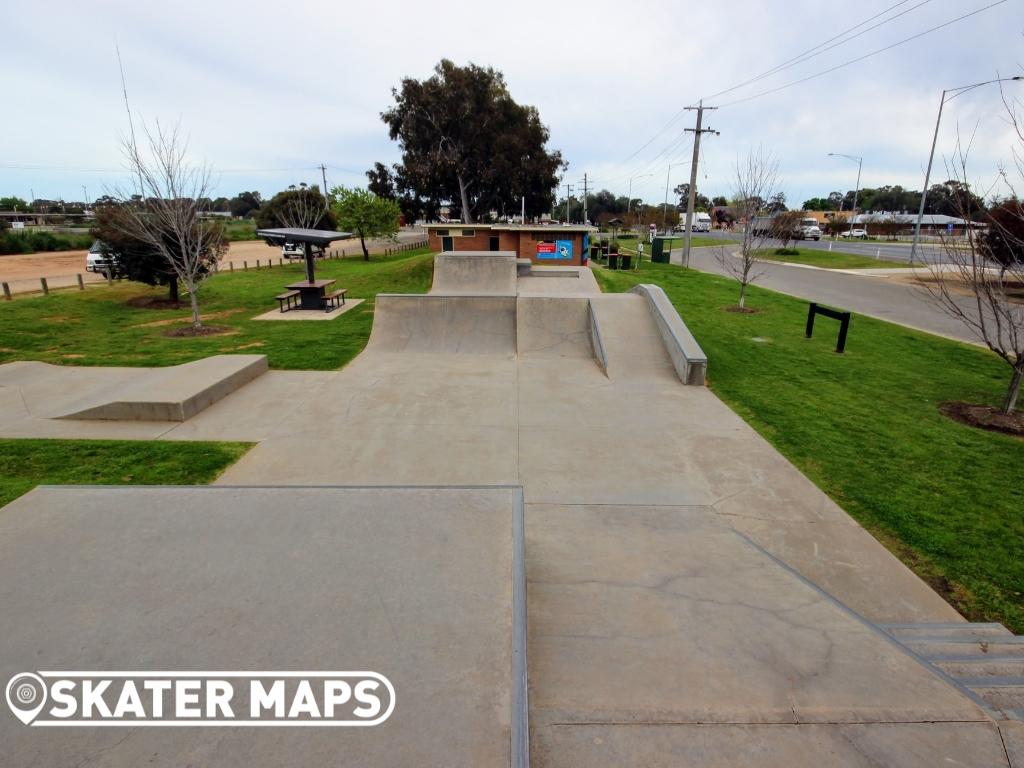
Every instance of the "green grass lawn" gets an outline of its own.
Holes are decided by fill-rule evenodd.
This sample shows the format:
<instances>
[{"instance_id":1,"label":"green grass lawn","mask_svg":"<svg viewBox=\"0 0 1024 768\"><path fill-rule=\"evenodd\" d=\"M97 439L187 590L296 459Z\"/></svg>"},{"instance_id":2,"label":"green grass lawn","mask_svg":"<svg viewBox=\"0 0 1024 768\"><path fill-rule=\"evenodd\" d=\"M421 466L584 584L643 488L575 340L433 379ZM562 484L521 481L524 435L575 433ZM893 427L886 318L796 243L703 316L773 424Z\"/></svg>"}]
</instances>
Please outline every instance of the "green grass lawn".
<instances>
[{"instance_id":1,"label":"green grass lawn","mask_svg":"<svg viewBox=\"0 0 1024 768\"><path fill-rule=\"evenodd\" d=\"M837 325L819 318L812 341L804 338L807 302L752 286L747 303L759 312L748 315L722 311L738 299L738 287L734 281L673 266L645 263L638 273L595 270L606 291L624 291L640 281L661 284L709 356L708 385L823 490L971 619L1001 621L1016 632L1024 632L1024 488L1020 482L1024 458L1024 440L968 428L942 417L935 406L946 399L999 404L1009 379L1009 368L986 351L859 315L852 320L846 354L834 354Z\"/></svg>"},{"instance_id":2,"label":"green grass lawn","mask_svg":"<svg viewBox=\"0 0 1024 768\"><path fill-rule=\"evenodd\" d=\"M756 252L765 260L808 265L831 269L911 268L909 263L880 259L860 254L846 253L836 250L832 251L805 249L793 249L799 252L794 255L781 255L776 253L776 249L770 248Z\"/></svg>"},{"instance_id":3,"label":"green grass lawn","mask_svg":"<svg viewBox=\"0 0 1024 768\"><path fill-rule=\"evenodd\" d=\"M256 240L256 225L254 220L248 219L224 219L225 239L229 241L233 241Z\"/></svg>"},{"instance_id":4,"label":"green grass lawn","mask_svg":"<svg viewBox=\"0 0 1024 768\"><path fill-rule=\"evenodd\" d=\"M199 442L24 439L0 439L0 506L8 503L37 485L44 484L207 484L245 453L250 446L245 443Z\"/></svg>"},{"instance_id":5,"label":"green grass lawn","mask_svg":"<svg viewBox=\"0 0 1024 768\"><path fill-rule=\"evenodd\" d=\"M336 369L355 357L365 345L372 323L374 298L378 292L425 293L430 287L433 258L425 248L387 257L374 255L369 262L354 258L317 262L317 276L337 279L337 288L348 288L348 299L365 298L365 303L328 322L272 322L251 320L255 316L278 307L273 297L304 274L302 263L214 275L203 284L199 298L206 323L230 328L229 334L195 338L168 338L165 331L189 324L188 308L160 310L134 307L128 301L140 297L164 297L167 291L130 282L91 286L86 291L70 290L16 299L0 307L0 361L35 360L61 364L144 366L172 365L222 353L266 353L271 367L282 369Z\"/></svg>"}]
</instances>

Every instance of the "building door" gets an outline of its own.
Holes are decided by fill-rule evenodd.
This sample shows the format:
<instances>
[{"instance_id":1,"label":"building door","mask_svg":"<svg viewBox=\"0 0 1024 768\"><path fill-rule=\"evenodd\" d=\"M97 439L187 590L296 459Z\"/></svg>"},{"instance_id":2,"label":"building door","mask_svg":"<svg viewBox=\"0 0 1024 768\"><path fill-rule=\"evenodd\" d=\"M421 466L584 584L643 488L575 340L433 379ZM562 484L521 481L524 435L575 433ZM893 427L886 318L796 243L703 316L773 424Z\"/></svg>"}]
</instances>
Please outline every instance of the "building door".
<instances>
[{"instance_id":1,"label":"building door","mask_svg":"<svg viewBox=\"0 0 1024 768\"><path fill-rule=\"evenodd\" d=\"M442 237L442 251L446 252L450 251L454 251L454 241L452 236Z\"/></svg>"},{"instance_id":2,"label":"building door","mask_svg":"<svg viewBox=\"0 0 1024 768\"><path fill-rule=\"evenodd\" d=\"M499 237L495 236L491 236L489 239L489 251L499 251Z\"/></svg>"}]
</instances>

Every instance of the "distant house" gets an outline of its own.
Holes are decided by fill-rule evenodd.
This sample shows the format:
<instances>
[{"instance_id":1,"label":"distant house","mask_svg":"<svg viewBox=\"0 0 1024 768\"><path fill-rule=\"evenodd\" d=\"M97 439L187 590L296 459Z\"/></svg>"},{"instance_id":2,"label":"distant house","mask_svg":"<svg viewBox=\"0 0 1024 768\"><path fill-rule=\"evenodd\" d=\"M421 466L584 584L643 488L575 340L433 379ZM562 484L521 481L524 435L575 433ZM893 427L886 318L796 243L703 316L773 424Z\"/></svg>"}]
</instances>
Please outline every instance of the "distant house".
<instances>
[{"instance_id":1,"label":"distant house","mask_svg":"<svg viewBox=\"0 0 1024 768\"><path fill-rule=\"evenodd\" d=\"M893 223L898 226L898 234L913 234L918 214L904 213L868 212L854 216L852 224L856 227L861 227L867 230L869 235L877 235L886 234L885 229ZM945 215L925 214L922 219L921 226L921 234L935 236L945 234L960 236L964 234L969 223L965 219ZM976 228L983 226L974 221L971 225Z\"/></svg>"}]
</instances>

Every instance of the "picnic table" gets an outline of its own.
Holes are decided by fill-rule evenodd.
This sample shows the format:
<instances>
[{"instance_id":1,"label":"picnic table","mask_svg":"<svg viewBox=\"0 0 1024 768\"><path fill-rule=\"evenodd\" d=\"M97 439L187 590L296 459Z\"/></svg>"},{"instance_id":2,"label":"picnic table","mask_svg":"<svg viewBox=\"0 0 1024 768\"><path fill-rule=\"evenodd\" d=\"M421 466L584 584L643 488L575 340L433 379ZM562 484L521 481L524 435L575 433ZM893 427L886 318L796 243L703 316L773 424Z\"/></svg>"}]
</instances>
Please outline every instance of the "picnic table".
<instances>
[{"instance_id":1,"label":"picnic table","mask_svg":"<svg viewBox=\"0 0 1024 768\"><path fill-rule=\"evenodd\" d=\"M336 283L336 279L316 279L311 281L304 280L285 286L289 290L295 290L300 292L299 303L301 309L308 309L319 310L323 308L327 288Z\"/></svg>"}]
</instances>

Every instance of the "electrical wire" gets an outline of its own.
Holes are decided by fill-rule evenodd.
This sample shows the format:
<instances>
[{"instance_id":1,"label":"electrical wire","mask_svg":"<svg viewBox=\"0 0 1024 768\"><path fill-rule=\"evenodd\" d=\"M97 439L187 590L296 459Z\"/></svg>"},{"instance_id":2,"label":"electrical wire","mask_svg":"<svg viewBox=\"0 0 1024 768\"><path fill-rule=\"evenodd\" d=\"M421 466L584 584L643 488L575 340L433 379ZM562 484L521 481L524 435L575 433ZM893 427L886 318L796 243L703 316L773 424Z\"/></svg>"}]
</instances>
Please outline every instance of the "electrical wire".
<instances>
[{"instance_id":1,"label":"electrical wire","mask_svg":"<svg viewBox=\"0 0 1024 768\"><path fill-rule=\"evenodd\" d=\"M722 108L732 106L775 93L826 75L848 66L862 61L902 45L1000 5L1004 4L1008 0L997 0L997 1L926 30L893 43L884 47L847 61L825 70L775 88L719 105Z\"/></svg>"}]
</instances>

